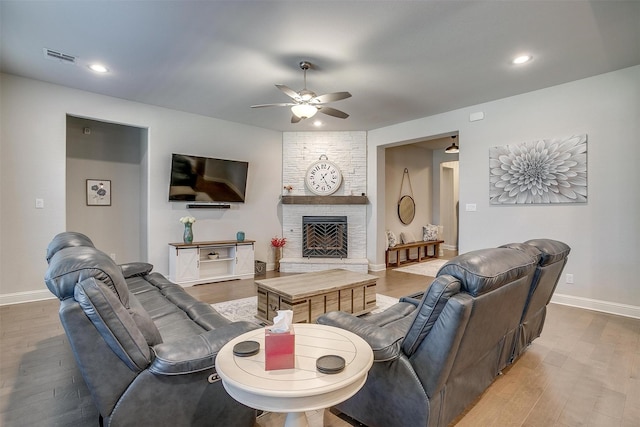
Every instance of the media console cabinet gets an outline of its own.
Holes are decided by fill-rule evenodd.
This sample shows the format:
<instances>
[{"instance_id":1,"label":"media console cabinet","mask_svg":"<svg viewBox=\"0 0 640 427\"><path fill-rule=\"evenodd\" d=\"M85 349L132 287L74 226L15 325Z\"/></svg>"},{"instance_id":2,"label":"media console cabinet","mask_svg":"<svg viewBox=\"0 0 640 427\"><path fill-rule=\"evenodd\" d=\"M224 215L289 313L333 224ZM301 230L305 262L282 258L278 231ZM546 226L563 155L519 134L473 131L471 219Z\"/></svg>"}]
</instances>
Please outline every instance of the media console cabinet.
<instances>
[{"instance_id":1,"label":"media console cabinet","mask_svg":"<svg viewBox=\"0 0 640 427\"><path fill-rule=\"evenodd\" d=\"M169 279L174 282L183 286L190 286L198 284L238 279L244 279L253 278L255 270L254 259L254 240L235 241L235 240L221 241L194 242L190 244L180 243L169 243Z\"/></svg>"}]
</instances>

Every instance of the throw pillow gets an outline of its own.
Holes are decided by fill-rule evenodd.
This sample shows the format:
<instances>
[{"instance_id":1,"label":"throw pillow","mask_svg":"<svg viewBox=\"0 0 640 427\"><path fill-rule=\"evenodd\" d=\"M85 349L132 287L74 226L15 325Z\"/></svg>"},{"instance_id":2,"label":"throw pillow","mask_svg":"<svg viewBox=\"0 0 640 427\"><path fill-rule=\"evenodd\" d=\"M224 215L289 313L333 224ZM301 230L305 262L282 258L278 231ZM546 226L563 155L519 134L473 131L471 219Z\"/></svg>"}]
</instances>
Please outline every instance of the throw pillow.
<instances>
[{"instance_id":1,"label":"throw pillow","mask_svg":"<svg viewBox=\"0 0 640 427\"><path fill-rule=\"evenodd\" d=\"M397 242L395 234L392 231L388 230L386 231L387 239L387 248L393 247L396 246Z\"/></svg>"},{"instance_id":2,"label":"throw pillow","mask_svg":"<svg viewBox=\"0 0 640 427\"><path fill-rule=\"evenodd\" d=\"M438 227L437 225L427 224L429 225L423 226L423 241L433 241L438 240Z\"/></svg>"},{"instance_id":3,"label":"throw pillow","mask_svg":"<svg viewBox=\"0 0 640 427\"><path fill-rule=\"evenodd\" d=\"M405 232L401 232L400 237L401 242L402 244L411 243L416 241L415 237L410 232L406 231Z\"/></svg>"}]
</instances>

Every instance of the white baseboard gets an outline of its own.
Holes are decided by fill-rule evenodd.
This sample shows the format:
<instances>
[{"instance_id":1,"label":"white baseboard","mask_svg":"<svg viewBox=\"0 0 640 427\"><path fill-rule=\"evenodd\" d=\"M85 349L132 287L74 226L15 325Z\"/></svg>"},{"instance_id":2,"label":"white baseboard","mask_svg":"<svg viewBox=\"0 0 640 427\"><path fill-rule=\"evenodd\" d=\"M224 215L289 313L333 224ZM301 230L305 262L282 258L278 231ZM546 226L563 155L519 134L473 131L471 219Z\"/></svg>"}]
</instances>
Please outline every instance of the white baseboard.
<instances>
[{"instance_id":1,"label":"white baseboard","mask_svg":"<svg viewBox=\"0 0 640 427\"><path fill-rule=\"evenodd\" d=\"M48 290L40 290L38 291L32 291L4 294L0 295L0 306L14 304L31 302L57 298Z\"/></svg>"},{"instance_id":2,"label":"white baseboard","mask_svg":"<svg viewBox=\"0 0 640 427\"><path fill-rule=\"evenodd\" d=\"M550 302L563 305L603 312L616 315L640 319L640 306L635 306L612 302L598 300L555 293Z\"/></svg>"},{"instance_id":3,"label":"white baseboard","mask_svg":"<svg viewBox=\"0 0 640 427\"><path fill-rule=\"evenodd\" d=\"M386 265L384 264L371 264L370 262L369 267L369 271L375 272L379 271L383 271L386 270Z\"/></svg>"}]
</instances>

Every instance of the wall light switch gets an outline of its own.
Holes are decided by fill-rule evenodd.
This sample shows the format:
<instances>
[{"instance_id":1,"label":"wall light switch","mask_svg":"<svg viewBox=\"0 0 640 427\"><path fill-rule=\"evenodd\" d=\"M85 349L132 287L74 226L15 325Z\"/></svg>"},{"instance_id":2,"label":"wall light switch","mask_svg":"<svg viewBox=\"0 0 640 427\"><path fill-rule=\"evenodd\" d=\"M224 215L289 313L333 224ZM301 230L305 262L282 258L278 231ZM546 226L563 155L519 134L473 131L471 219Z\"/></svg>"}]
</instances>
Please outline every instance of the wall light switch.
<instances>
[{"instance_id":1,"label":"wall light switch","mask_svg":"<svg viewBox=\"0 0 640 427\"><path fill-rule=\"evenodd\" d=\"M476 211L477 209L477 208L476 204L466 204L465 206L465 210L468 211Z\"/></svg>"},{"instance_id":2,"label":"wall light switch","mask_svg":"<svg viewBox=\"0 0 640 427\"><path fill-rule=\"evenodd\" d=\"M43 209L44 207L44 200L40 198L36 198L35 201L35 208L38 209Z\"/></svg>"},{"instance_id":3,"label":"wall light switch","mask_svg":"<svg viewBox=\"0 0 640 427\"><path fill-rule=\"evenodd\" d=\"M574 282L574 275L572 274L566 274L566 283L569 284L573 284Z\"/></svg>"}]
</instances>

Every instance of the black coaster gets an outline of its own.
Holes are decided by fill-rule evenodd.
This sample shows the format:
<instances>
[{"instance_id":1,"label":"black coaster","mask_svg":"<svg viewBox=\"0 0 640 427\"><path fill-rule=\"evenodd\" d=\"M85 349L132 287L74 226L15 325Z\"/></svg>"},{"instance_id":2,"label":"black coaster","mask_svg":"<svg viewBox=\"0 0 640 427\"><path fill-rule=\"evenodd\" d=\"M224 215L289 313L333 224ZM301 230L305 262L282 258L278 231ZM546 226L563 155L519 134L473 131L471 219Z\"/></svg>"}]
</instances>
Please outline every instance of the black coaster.
<instances>
[{"instance_id":1,"label":"black coaster","mask_svg":"<svg viewBox=\"0 0 640 427\"><path fill-rule=\"evenodd\" d=\"M327 374L333 374L341 372L345 366L345 360L341 356L333 355L326 355L317 359L316 363L316 367L319 372Z\"/></svg>"},{"instance_id":2,"label":"black coaster","mask_svg":"<svg viewBox=\"0 0 640 427\"><path fill-rule=\"evenodd\" d=\"M258 353L260 348L260 344L255 341L245 341L238 343L234 346L233 351L233 355L241 357L246 357L254 355Z\"/></svg>"}]
</instances>

